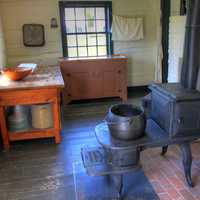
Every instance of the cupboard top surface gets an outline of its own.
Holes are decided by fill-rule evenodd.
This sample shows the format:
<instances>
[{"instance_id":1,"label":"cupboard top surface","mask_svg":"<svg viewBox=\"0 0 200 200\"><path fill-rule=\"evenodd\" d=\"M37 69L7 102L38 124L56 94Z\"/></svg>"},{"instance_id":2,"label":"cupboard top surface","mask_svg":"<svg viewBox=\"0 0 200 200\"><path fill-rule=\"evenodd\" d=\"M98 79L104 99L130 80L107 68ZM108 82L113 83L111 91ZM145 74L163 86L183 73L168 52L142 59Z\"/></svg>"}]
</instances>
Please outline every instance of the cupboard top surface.
<instances>
[{"instance_id":1,"label":"cupboard top surface","mask_svg":"<svg viewBox=\"0 0 200 200\"><path fill-rule=\"evenodd\" d=\"M90 57L74 58L60 58L60 62L65 61L82 61L87 60L87 61L91 60L93 61L97 60L95 61L104 60L127 60L128 58L124 55L112 55L114 56L110 56L94 57Z\"/></svg>"},{"instance_id":2,"label":"cupboard top surface","mask_svg":"<svg viewBox=\"0 0 200 200\"><path fill-rule=\"evenodd\" d=\"M35 72L20 81L12 81L7 79L1 75L0 76L0 91L7 90L8 90L29 89L45 87L55 87L59 88L64 87L64 83L60 70L59 66L51 66L47 67L38 67Z\"/></svg>"}]
</instances>

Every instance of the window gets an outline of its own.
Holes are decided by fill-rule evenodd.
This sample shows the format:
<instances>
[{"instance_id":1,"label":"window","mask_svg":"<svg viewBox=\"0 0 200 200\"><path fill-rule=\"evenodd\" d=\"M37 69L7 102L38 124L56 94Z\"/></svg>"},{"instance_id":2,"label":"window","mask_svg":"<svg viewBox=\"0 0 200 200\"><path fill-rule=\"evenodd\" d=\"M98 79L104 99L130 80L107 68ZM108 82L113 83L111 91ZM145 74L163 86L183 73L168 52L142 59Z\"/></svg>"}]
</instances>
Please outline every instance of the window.
<instances>
[{"instance_id":1,"label":"window","mask_svg":"<svg viewBox=\"0 0 200 200\"><path fill-rule=\"evenodd\" d=\"M62 35L63 55L66 57L72 57L70 58L78 57L82 57L103 56L112 54L111 28L111 2L59 2L60 6L61 26Z\"/></svg>"}]
</instances>

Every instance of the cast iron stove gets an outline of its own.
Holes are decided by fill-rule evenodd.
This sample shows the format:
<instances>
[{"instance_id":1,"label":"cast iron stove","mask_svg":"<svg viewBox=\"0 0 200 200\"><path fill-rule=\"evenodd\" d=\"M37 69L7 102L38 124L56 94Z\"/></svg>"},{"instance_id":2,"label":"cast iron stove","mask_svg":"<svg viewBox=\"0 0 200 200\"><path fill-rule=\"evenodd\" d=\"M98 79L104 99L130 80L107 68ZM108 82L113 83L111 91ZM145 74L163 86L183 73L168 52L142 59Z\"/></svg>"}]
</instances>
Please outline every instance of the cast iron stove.
<instances>
[{"instance_id":1,"label":"cast iron stove","mask_svg":"<svg viewBox=\"0 0 200 200\"><path fill-rule=\"evenodd\" d=\"M161 128L153 119L148 119L146 128L145 132L145 136L135 140L125 141L113 138L110 133L110 132L106 123L102 123L96 126L95 130L95 134L98 141L101 145L101 147L91 148L82 148L82 154L83 162L88 174L92 176L111 176L118 192L119 199L123 199L123 175L128 172L140 169L141 168L140 159L140 153L144 150L148 148L158 147L162 147L162 155L166 154L168 145L179 144L182 154L184 170L187 182L189 186L193 186L191 176L191 170L192 158L190 146L191 142L199 138L200 138L200 132L198 133L188 135L188 133L182 137L170 137L168 133Z\"/></svg>"},{"instance_id":2,"label":"cast iron stove","mask_svg":"<svg viewBox=\"0 0 200 200\"><path fill-rule=\"evenodd\" d=\"M200 63L199 55L200 49L200 0L188 0L187 11L186 34L181 79L180 83L154 84L150 86L151 93L143 99L143 105L147 114L147 121L144 136L138 139L126 141L116 139L112 137L106 123L99 124L95 129L96 137L102 148L97 148L92 150L84 149L82 151L82 155L84 164L89 175L111 175L114 179L120 198L123 190L123 174L131 170L137 169L140 165L139 158L142 151L148 148L158 147L162 147L162 156L167 152L168 145L178 144L181 150L184 170L187 183L191 188L193 185L191 175L191 169L192 159L190 143L200 138L200 92L196 90L197 83L200 82L200 73L199 69Z\"/></svg>"}]
</instances>

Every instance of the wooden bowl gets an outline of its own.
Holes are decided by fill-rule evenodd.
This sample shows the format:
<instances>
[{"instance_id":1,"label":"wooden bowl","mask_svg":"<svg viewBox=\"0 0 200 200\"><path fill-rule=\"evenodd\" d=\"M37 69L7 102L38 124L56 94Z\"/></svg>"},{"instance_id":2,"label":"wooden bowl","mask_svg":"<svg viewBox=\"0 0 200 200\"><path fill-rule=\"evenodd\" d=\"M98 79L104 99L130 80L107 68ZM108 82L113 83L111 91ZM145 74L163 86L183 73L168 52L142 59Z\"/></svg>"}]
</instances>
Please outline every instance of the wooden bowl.
<instances>
[{"instance_id":1,"label":"wooden bowl","mask_svg":"<svg viewBox=\"0 0 200 200\"><path fill-rule=\"evenodd\" d=\"M27 76L32 72L32 68L24 67L11 67L13 68L9 68L2 70L3 77L4 76L9 79L14 81L18 81L21 80Z\"/></svg>"}]
</instances>

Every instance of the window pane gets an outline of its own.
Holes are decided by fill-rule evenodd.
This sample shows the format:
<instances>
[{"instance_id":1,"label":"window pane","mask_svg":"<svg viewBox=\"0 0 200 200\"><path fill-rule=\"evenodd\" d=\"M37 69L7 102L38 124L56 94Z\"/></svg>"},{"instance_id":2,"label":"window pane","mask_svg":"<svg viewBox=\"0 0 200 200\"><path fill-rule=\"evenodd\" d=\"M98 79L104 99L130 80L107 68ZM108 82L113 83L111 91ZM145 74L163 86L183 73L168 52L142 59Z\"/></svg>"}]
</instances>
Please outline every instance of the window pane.
<instances>
[{"instance_id":1,"label":"window pane","mask_svg":"<svg viewBox=\"0 0 200 200\"><path fill-rule=\"evenodd\" d=\"M85 9L83 8L76 8L76 20L85 20Z\"/></svg>"},{"instance_id":2,"label":"window pane","mask_svg":"<svg viewBox=\"0 0 200 200\"><path fill-rule=\"evenodd\" d=\"M88 20L90 21L86 21L87 27L87 32L95 32L95 21L93 20Z\"/></svg>"},{"instance_id":3,"label":"window pane","mask_svg":"<svg viewBox=\"0 0 200 200\"><path fill-rule=\"evenodd\" d=\"M68 48L68 56L71 57L77 57L77 48Z\"/></svg>"},{"instance_id":4,"label":"window pane","mask_svg":"<svg viewBox=\"0 0 200 200\"><path fill-rule=\"evenodd\" d=\"M96 38L96 34L88 34L88 46L96 45L97 43Z\"/></svg>"},{"instance_id":5,"label":"window pane","mask_svg":"<svg viewBox=\"0 0 200 200\"><path fill-rule=\"evenodd\" d=\"M75 20L75 15L74 8L65 8L65 20Z\"/></svg>"},{"instance_id":6,"label":"window pane","mask_svg":"<svg viewBox=\"0 0 200 200\"><path fill-rule=\"evenodd\" d=\"M103 56L107 55L107 51L106 46L99 46L98 49L98 54L99 56Z\"/></svg>"},{"instance_id":7,"label":"window pane","mask_svg":"<svg viewBox=\"0 0 200 200\"><path fill-rule=\"evenodd\" d=\"M75 33L75 21L66 21L66 29L67 33Z\"/></svg>"},{"instance_id":8,"label":"window pane","mask_svg":"<svg viewBox=\"0 0 200 200\"><path fill-rule=\"evenodd\" d=\"M89 55L87 56L97 56L97 47L88 47L88 53Z\"/></svg>"},{"instance_id":9,"label":"window pane","mask_svg":"<svg viewBox=\"0 0 200 200\"><path fill-rule=\"evenodd\" d=\"M69 47L72 46L77 46L76 37L76 35L68 35L67 38L67 44Z\"/></svg>"},{"instance_id":10,"label":"window pane","mask_svg":"<svg viewBox=\"0 0 200 200\"><path fill-rule=\"evenodd\" d=\"M105 21L103 20L96 20L97 28L97 32L105 32Z\"/></svg>"},{"instance_id":11,"label":"window pane","mask_svg":"<svg viewBox=\"0 0 200 200\"><path fill-rule=\"evenodd\" d=\"M86 19L90 19L94 20L95 18L95 11L94 13L95 9L93 8L86 8Z\"/></svg>"},{"instance_id":12,"label":"window pane","mask_svg":"<svg viewBox=\"0 0 200 200\"><path fill-rule=\"evenodd\" d=\"M106 34L97 34L98 45L106 45Z\"/></svg>"},{"instance_id":13,"label":"window pane","mask_svg":"<svg viewBox=\"0 0 200 200\"><path fill-rule=\"evenodd\" d=\"M81 20L83 21L76 21L77 28L77 32L82 33L87 31L84 29L86 29L85 25L85 21Z\"/></svg>"},{"instance_id":14,"label":"window pane","mask_svg":"<svg viewBox=\"0 0 200 200\"><path fill-rule=\"evenodd\" d=\"M77 5L75 2L74 7L64 7L64 13L65 17L64 21L66 28L66 32L64 33L66 38L67 39L62 41L67 43L67 49L65 54L69 57L73 57L102 56L107 56L107 48L110 48L107 42L106 23L106 15L109 10L102 5L101 7L92 7L88 6L88 7L81 6L81 5L77 7ZM108 12L108 20L110 20L109 16Z\"/></svg>"},{"instance_id":15,"label":"window pane","mask_svg":"<svg viewBox=\"0 0 200 200\"><path fill-rule=\"evenodd\" d=\"M96 19L105 19L105 9L103 8L96 8Z\"/></svg>"},{"instance_id":16,"label":"window pane","mask_svg":"<svg viewBox=\"0 0 200 200\"><path fill-rule=\"evenodd\" d=\"M80 57L87 56L87 48L85 47L78 47L78 54Z\"/></svg>"},{"instance_id":17,"label":"window pane","mask_svg":"<svg viewBox=\"0 0 200 200\"><path fill-rule=\"evenodd\" d=\"M78 46L86 46L86 35L77 35L78 42Z\"/></svg>"}]
</instances>

